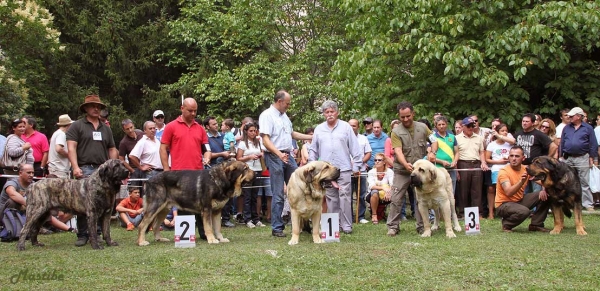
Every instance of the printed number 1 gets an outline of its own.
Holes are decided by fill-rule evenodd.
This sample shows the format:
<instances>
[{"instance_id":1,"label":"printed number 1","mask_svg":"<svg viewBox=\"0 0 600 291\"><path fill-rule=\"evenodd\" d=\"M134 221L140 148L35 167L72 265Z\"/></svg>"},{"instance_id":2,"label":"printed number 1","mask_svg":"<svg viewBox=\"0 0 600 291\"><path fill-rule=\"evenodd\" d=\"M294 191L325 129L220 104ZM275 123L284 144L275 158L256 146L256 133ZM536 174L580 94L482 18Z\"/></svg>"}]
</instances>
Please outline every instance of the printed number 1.
<instances>
[{"instance_id":1,"label":"printed number 1","mask_svg":"<svg viewBox=\"0 0 600 291\"><path fill-rule=\"evenodd\" d=\"M186 221L182 221L180 225L180 227L185 227L180 237L180 240L183 240L188 241L189 239L190 238L186 236L186 234L190 226L188 222Z\"/></svg>"},{"instance_id":2,"label":"printed number 1","mask_svg":"<svg viewBox=\"0 0 600 291\"><path fill-rule=\"evenodd\" d=\"M328 218L327 223L328 221L329 231L329 235L330 237L333 236L332 227L332 219L330 218Z\"/></svg>"},{"instance_id":3,"label":"printed number 1","mask_svg":"<svg viewBox=\"0 0 600 291\"><path fill-rule=\"evenodd\" d=\"M473 212L471 212L467 215L470 217L471 221L469 224L469 228L475 228L476 225L475 220L475 213Z\"/></svg>"}]
</instances>

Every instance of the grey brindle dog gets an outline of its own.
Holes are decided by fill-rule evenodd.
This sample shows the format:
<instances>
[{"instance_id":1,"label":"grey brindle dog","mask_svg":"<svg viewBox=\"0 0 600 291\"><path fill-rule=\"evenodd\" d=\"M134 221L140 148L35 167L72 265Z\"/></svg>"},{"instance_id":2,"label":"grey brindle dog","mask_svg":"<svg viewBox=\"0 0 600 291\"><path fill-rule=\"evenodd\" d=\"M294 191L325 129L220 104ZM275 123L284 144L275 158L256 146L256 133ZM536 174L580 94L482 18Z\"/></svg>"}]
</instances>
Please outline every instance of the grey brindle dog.
<instances>
[{"instance_id":1,"label":"grey brindle dog","mask_svg":"<svg viewBox=\"0 0 600 291\"><path fill-rule=\"evenodd\" d=\"M37 238L40 228L44 222L48 221L53 209L79 214L87 215L88 230L90 237L90 243L93 249L104 249L98 242L97 225L98 219L101 218L102 224L102 235L108 246L118 246L117 242L111 240L110 233L110 217L113 206L123 180L128 178L129 174L122 161L115 159L111 159L102 164L93 174L86 178L78 180L57 178L42 180L31 185L26 191L27 204L26 213L26 222L21 233L17 246L17 250L25 250L25 238L29 235L33 246L45 246Z\"/></svg>"}]
</instances>

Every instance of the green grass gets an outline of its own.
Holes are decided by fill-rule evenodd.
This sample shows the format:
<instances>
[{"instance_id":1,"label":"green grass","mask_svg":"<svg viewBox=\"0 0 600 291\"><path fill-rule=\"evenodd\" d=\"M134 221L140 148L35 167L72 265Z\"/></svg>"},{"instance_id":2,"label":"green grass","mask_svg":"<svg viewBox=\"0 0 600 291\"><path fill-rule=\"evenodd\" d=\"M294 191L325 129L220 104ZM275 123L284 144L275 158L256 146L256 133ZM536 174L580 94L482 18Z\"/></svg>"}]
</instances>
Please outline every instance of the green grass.
<instances>
[{"instance_id":1,"label":"green grass","mask_svg":"<svg viewBox=\"0 0 600 291\"><path fill-rule=\"evenodd\" d=\"M275 238L270 235L270 227L250 229L240 225L233 229L224 229L224 233L232 242L210 246L203 240L193 249L175 249L171 243L151 242L151 246L141 247L135 246L136 232L127 232L113 223L112 234L121 246L107 247L101 251L92 250L89 244L80 248L74 247L75 235L66 233L40 236L40 241L47 244L42 248L32 247L28 242L26 251L16 252L16 243L0 243L0 289L5 290L80 290L91 289L118 290L257 290L436 290L494 289L507 290L586 290L597 289L600 284L599 250L600 232L600 216L584 215L588 235L584 237L576 236L573 219L566 220L566 229L559 235L527 232L528 220L512 233L502 233L499 220L482 220L482 235L468 236L461 232L456 239L447 239L442 231L438 231L430 238L419 238L414 229L414 219L402 224L398 237L387 237L385 224L355 225L353 235L342 235L340 243L313 244L309 234L301 233L299 246L287 246L291 226L286 227L287 239ZM26 269L33 274L52 273L63 275L64 280L22 280L15 284L10 284L10 278ZM545 224L552 226L551 214ZM168 238L174 232L164 232Z\"/></svg>"}]
</instances>

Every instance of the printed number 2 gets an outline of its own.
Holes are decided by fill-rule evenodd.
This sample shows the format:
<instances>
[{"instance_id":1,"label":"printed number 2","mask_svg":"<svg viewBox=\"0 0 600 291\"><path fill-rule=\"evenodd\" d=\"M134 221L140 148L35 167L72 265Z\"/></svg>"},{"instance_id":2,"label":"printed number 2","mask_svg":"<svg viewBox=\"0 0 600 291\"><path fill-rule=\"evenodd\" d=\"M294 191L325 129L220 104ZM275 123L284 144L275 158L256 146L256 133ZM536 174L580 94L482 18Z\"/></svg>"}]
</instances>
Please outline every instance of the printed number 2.
<instances>
[{"instance_id":1,"label":"printed number 2","mask_svg":"<svg viewBox=\"0 0 600 291\"><path fill-rule=\"evenodd\" d=\"M469 224L469 228L471 229L475 228L476 224L475 219L475 214L474 212L470 212L468 215L471 220Z\"/></svg>"},{"instance_id":2,"label":"printed number 2","mask_svg":"<svg viewBox=\"0 0 600 291\"><path fill-rule=\"evenodd\" d=\"M183 240L188 241L189 239L190 238L186 236L186 234L190 226L188 222L186 221L182 221L180 225L180 227L185 227L180 237L180 240L185 241Z\"/></svg>"},{"instance_id":3,"label":"printed number 2","mask_svg":"<svg viewBox=\"0 0 600 291\"><path fill-rule=\"evenodd\" d=\"M332 219L330 218L329 217L327 221L328 223L329 237L333 236L332 227Z\"/></svg>"}]
</instances>

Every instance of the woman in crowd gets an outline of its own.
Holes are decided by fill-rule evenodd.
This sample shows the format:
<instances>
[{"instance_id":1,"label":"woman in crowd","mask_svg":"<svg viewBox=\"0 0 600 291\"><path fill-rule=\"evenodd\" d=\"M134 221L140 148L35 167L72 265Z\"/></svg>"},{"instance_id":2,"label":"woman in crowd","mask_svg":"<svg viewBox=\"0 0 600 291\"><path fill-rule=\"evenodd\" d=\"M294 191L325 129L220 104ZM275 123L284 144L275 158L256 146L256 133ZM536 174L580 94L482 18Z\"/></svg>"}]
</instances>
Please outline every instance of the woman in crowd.
<instances>
[{"instance_id":1,"label":"woman in crowd","mask_svg":"<svg viewBox=\"0 0 600 291\"><path fill-rule=\"evenodd\" d=\"M390 203L390 201L385 199L385 195L391 196L391 187L393 184L393 179L394 175L393 170L387 167L385 161L384 153L376 153L374 160L374 166L370 171L369 169L367 180L369 193L365 196L365 200L370 203L373 224L378 224L379 218L384 219L383 215L377 216L385 211L378 211L380 205L385 205Z\"/></svg>"},{"instance_id":2,"label":"woman in crowd","mask_svg":"<svg viewBox=\"0 0 600 291\"><path fill-rule=\"evenodd\" d=\"M492 137L491 140L486 149L485 155L487 164L491 165L490 172L491 170L490 181L487 181L487 185L488 215L488 219L494 219L494 210L496 187L498 175L501 168L508 164L508 154L510 149L515 142L514 138L508 137L508 129L506 124L500 124L495 127L491 133Z\"/></svg>"},{"instance_id":3,"label":"woman in crowd","mask_svg":"<svg viewBox=\"0 0 600 291\"><path fill-rule=\"evenodd\" d=\"M238 146L236 159L239 161L246 162L250 169L255 172L255 177L261 177L262 168L260 159L263 155L260 142L258 138L258 125L254 123L247 123L243 128L243 134ZM243 188L244 198L244 222L249 228L253 228L257 226L265 226L260 220L257 210L257 202L258 190L257 186L262 186L264 179L253 179L252 187L257 187L255 188Z\"/></svg>"},{"instance_id":4,"label":"woman in crowd","mask_svg":"<svg viewBox=\"0 0 600 291\"><path fill-rule=\"evenodd\" d=\"M534 123L534 127L539 130L540 130L541 126L541 123L542 119L541 115L537 114L535 114L535 117L536 119Z\"/></svg>"},{"instance_id":5,"label":"woman in crowd","mask_svg":"<svg viewBox=\"0 0 600 291\"><path fill-rule=\"evenodd\" d=\"M554 142L558 147L559 145L559 140L556 135L556 127L554 122L550 119L546 118L547 119L543 119L540 123L540 128L539 130L549 136L553 143ZM552 157L557 158L558 158L558 152L557 150L554 156Z\"/></svg>"},{"instance_id":6,"label":"woman in crowd","mask_svg":"<svg viewBox=\"0 0 600 291\"><path fill-rule=\"evenodd\" d=\"M26 125L22 119L15 119L11 124L11 128L9 132L6 142L6 149L4 154L14 159L18 159L24 155L26 155L26 162L24 163L33 165L34 161L33 155L33 151L31 148L31 144L21 139L21 136L24 134ZM16 175L19 173L13 169L5 168L4 173L8 175Z\"/></svg>"},{"instance_id":7,"label":"woman in crowd","mask_svg":"<svg viewBox=\"0 0 600 291\"><path fill-rule=\"evenodd\" d=\"M454 135L448 131L448 121L446 117L442 116L438 116L434 121L435 128L437 131L432 134L429 141L432 142L431 151L436 154L436 166L445 168L449 173L452 180L453 191L456 190L457 173L454 169L458 160L458 145Z\"/></svg>"},{"instance_id":8,"label":"woman in crowd","mask_svg":"<svg viewBox=\"0 0 600 291\"><path fill-rule=\"evenodd\" d=\"M460 135L458 134L462 133L462 120L460 119L456 119L454 123L454 134L456 135Z\"/></svg>"}]
</instances>

